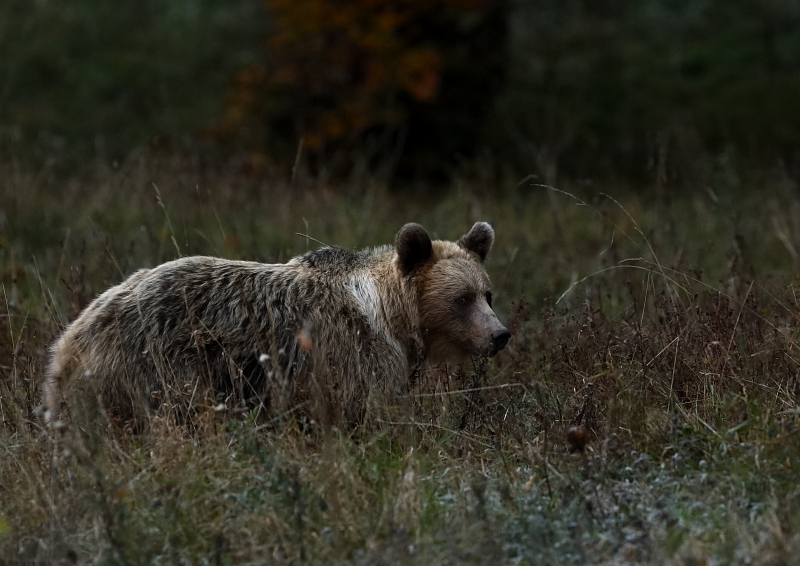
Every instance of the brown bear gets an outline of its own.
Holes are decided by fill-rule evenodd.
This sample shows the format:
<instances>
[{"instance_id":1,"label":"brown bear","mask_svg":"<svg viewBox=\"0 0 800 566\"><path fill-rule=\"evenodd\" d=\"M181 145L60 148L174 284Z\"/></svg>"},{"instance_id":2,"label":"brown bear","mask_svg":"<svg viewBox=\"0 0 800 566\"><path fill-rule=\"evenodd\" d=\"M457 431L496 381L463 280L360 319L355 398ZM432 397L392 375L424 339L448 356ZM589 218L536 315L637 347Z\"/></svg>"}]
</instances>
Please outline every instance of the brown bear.
<instances>
[{"instance_id":1,"label":"brown bear","mask_svg":"<svg viewBox=\"0 0 800 566\"><path fill-rule=\"evenodd\" d=\"M76 390L88 390L118 419L142 424L155 411L166 410L184 419L200 408L264 407L274 417L302 406L329 422L362 422L371 411L399 401L407 394L410 381L426 364L467 361L472 357L492 356L503 348L511 335L492 310L490 284L483 263L494 242L494 231L488 223L478 222L456 242L432 240L422 226L409 222L396 235L395 245L354 252L327 246L294 258L285 264L266 264L206 257L187 257L136 272L95 299L54 343L44 386L44 409L48 421L53 421Z\"/></svg>"}]
</instances>

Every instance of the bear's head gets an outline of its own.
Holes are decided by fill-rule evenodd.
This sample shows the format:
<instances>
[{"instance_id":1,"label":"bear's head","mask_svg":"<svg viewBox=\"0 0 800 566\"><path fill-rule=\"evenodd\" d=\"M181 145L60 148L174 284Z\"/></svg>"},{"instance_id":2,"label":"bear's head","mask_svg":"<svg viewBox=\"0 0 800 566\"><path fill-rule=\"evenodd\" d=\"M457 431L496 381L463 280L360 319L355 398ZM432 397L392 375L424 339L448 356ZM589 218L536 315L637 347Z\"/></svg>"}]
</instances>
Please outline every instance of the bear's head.
<instances>
[{"instance_id":1,"label":"bear's head","mask_svg":"<svg viewBox=\"0 0 800 566\"><path fill-rule=\"evenodd\" d=\"M494 230L487 222L476 222L470 231L455 242L432 240L422 226L412 223L404 225L395 238L395 260L402 276L413 278L416 288L420 320L427 358L434 363L445 361L461 361L474 356L492 356L504 348L510 337L509 331L499 320L492 308L492 297L489 279L483 264L494 242Z\"/></svg>"}]
</instances>

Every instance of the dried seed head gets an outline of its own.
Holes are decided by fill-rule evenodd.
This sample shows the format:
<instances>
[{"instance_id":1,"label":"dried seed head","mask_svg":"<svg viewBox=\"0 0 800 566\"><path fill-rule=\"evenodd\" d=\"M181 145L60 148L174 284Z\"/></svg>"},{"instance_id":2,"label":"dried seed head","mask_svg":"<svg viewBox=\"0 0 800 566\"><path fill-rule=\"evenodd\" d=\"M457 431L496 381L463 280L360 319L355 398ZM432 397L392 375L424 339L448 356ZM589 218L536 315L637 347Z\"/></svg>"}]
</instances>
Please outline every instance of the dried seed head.
<instances>
[{"instance_id":1,"label":"dried seed head","mask_svg":"<svg viewBox=\"0 0 800 566\"><path fill-rule=\"evenodd\" d=\"M585 426L577 425L569 428L567 432L567 440L570 447L570 451L573 452L579 451L583 452L589 440L589 432Z\"/></svg>"}]
</instances>

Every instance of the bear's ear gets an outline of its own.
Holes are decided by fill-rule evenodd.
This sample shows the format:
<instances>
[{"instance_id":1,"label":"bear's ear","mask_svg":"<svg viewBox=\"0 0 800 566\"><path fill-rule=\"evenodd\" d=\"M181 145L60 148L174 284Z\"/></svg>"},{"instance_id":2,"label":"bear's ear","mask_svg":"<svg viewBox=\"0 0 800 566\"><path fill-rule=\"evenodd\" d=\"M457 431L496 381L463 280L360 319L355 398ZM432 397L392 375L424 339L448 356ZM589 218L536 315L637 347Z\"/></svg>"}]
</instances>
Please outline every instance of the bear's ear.
<instances>
[{"instance_id":1,"label":"bear's ear","mask_svg":"<svg viewBox=\"0 0 800 566\"><path fill-rule=\"evenodd\" d=\"M406 223L396 235L395 243L395 247L397 255L398 265L403 275L408 275L425 263L432 257L432 243L430 237L421 225L414 223Z\"/></svg>"},{"instance_id":2,"label":"bear's ear","mask_svg":"<svg viewBox=\"0 0 800 566\"><path fill-rule=\"evenodd\" d=\"M458 239L457 244L461 247L478 255L482 263L485 260L494 242L495 234L491 225L486 222L476 222L468 233Z\"/></svg>"}]
</instances>

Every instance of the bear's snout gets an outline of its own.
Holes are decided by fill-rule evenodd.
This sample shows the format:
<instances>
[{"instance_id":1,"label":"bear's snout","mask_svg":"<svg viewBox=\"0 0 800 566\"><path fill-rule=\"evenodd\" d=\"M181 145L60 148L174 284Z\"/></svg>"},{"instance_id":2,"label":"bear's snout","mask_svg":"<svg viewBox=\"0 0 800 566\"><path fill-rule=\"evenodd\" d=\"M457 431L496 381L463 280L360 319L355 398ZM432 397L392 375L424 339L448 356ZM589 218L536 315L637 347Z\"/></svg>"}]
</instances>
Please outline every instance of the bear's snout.
<instances>
[{"instance_id":1,"label":"bear's snout","mask_svg":"<svg viewBox=\"0 0 800 566\"><path fill-rule=\"evenodd\" d=\"M490 356L494 356L506 346L511 335L507 328L501 327L493 332L491 336L492 343Z\"/></svg>"}]
</instances>

